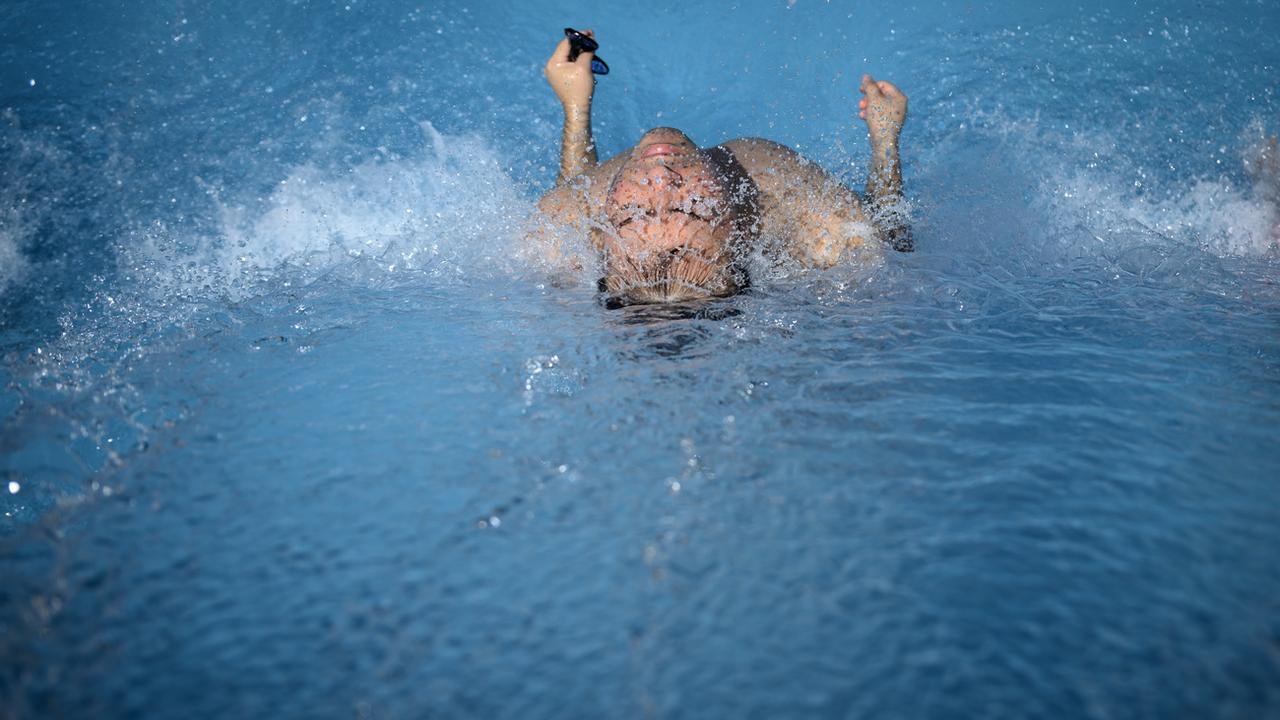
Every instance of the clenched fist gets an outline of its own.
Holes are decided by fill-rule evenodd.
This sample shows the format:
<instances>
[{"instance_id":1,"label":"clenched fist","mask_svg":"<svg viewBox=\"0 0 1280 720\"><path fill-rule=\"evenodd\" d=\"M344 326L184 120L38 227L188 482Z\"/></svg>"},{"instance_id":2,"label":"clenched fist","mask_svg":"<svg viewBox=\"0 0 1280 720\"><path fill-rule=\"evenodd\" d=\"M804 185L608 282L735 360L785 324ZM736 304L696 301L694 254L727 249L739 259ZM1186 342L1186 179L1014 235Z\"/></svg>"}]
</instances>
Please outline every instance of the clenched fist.
<instances>
[{"instance_id":1,"label":"clenched fist","mask_svg":"<svg viewBox=\"0 0 1280 720\"><path fill-rule=\"evenodd\" d=\"M595 79L591 69L592 52L584 51L573 61L569 60L570 43L567 38L560 41L545 66L544 73L548 82L566 110L582 110L589 109L594 91ZM593 30L586 30L581 33L594 38Z\"/></svg>"},{"instance_id":2,"label":"clenched fist","mask_svg":"<svg viewBox=\"0 0 1280 720\"><path fill-rule=\"evenodd\" d=\"M872 147L885 147L896 146L907 113L908 97L892 83L885 81L876 81L869 74L864 74L859 90L864 95L859 102L859 117L867 121Z\"/></svg>"}]
</instances>

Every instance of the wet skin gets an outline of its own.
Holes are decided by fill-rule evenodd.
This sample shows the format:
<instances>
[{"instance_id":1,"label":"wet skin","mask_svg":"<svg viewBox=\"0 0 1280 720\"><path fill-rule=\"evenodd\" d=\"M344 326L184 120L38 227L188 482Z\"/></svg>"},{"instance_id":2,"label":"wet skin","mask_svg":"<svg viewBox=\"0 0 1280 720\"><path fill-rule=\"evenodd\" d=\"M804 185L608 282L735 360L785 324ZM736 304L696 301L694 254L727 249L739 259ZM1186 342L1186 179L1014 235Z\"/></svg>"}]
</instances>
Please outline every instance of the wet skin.
<instances>
[{"instance_id":1,"label":"wet skin","mask_svg":"<svg viewBox=\"0 0 1280 720\"><path fill-rule=\"evenodd\" d=\"M605 260L606 278L613 278L636 261L643 262L656 253L672 253L690 262L702 261L706 270L697 277L719 278L701 296L731 294L742 282L731 269L735 252L750 250L761 237L781 238L786 252L804 264L827 268L851 250L865 259L876 259L883 251L864 212L861 198L813 163L787 147L759 138L737 139L703 150L678 129L656 128L644 134L636 146L592 168L544 196L539 206L553 223L583 228ZM689 298L699 295L690 288Z\"/></svg>"},{"instance_id":2,"label":"wet skin","mask_svg":"<svg viewBox=\"0 0 1280 720\"><path fill-rule=\"evenodd\" d=\"M660 302L732 294L746 282L740 262L764 236L778 240L789 255L807 266L828 267L844 256L873 261L883 253L880 237L902 251L910 249L910 235L904 223L871 222L861 196L818 166L784 145L757 138L740 138L704 150L678 129L662 127L647 131L634 146L603 163L597 162L589 114L595 82L589 71L590 54L568 61L567 42L561 42L546 65L546 76L566 111L558 185L539 201L544 227L530 233L534 242L543 244L545 256L581 267L582 259L567 257L544 229L549 225L588 234L602 259L607 290L635 302ZM867 192L881 210L900 201L901 180L896 139L906 112L906 97L891 84L863 76L859 109L871 129L873 156ZM895 213L878 213L878 220Z\"/></svg>"}]
</instances>

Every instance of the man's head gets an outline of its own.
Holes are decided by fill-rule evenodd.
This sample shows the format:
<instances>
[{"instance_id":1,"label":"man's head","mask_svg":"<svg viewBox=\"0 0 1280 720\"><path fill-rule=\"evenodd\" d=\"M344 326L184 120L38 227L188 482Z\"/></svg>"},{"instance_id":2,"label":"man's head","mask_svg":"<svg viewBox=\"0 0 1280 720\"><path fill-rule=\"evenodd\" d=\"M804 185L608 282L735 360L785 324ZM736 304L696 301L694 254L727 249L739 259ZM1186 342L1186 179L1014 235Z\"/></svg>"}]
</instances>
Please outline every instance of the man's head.
<instances>
[{"instance_id":1,"label":"man's head","mask_svg":"<svg viewBox=\"0 0 1280 720\"><path fill-rule=\"evenodd\" d=\"M598 231L597 241L605 252L605 287L610 294L626 303L673 302L734 294L745 284L745 276L736 262L749 222L739 200L729 191L723 169L681 132L670 128L655 128L644 135L615 175L606 198L607 226Z\"/></svg>"}]
</instances>

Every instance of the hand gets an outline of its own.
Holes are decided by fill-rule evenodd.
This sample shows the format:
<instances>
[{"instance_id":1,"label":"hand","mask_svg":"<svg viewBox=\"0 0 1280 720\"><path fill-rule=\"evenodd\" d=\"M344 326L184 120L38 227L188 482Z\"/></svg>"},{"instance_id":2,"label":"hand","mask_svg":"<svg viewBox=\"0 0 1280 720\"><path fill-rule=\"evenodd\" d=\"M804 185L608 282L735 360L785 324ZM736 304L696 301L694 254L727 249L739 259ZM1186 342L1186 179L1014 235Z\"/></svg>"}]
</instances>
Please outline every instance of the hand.
<instances>
[{"instance_id":1,"label":"hand","mask_svg":"<svg viewBox=\"0 0 1280 720\"><path fill-rule=\"evenodd\" d=\"M1265 140L1258 142L1244 154L1244 166L1247 173L1255 182L1280 182L1280 147L1276 136L1271 136Z\"/></svg>"},{"instance_id":2,"label":"hand","mask_svg":"<svg viewBox=\"0 0 1280 720\"><path fill-rule=\"evenodd\" d=\"M885 81L875 81L869 74L864 74L859 90L864 95L859 102L859 117L865 120L868 126L872 145L876 147L895 146L907 113L908 97L892 83Z\"/></svg>"},{"instance_id":3,"label":"hand","mask_svg":"<svg viewBox=\"0 0 1280 720\"><path fill-rule=\"evenodd\" d=\"M544 73L548 82L566 110L574 109L581 110L590 108L596 80L591 70L592 52L582 51L574 62L569 62L570 41L565 37L557 46L554 52L545 65ZM593 30L584 30L583 34L594 38Z\"/></svg>"}]
</instances>

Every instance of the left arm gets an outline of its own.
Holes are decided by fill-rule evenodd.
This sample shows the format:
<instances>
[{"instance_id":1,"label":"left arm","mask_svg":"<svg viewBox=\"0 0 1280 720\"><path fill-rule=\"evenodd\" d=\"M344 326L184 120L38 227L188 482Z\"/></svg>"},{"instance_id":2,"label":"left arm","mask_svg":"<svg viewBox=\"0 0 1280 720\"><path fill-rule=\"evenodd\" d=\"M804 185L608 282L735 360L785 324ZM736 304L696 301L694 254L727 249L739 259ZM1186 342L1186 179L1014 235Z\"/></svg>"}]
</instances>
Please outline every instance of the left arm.
<instances>
[{"instance_id":1,"label":"left arm","mask_svg":"<svg viewBox=\"0 0 1280 720\"><path fill-rule=\"evenodd\" d=\"M742 138L722 144L745 169L759 189L761 229L762 235L785 238L788 253L797 261L809 266L824 268L834 266L847 251L856 251L864 255L880 256L881 250L875 239L876 230L865 215L863 202L859 195L817 164L787 146L760 138Z\"/></svg>"},{"instance_id":2,"label":"left arm","mask_svg":"<svg viewBox=\"0 0 1280 720\"><path fill-rule=\"evenodd\" d=\"M761 191L763 233L789 238L789 254L807 265L826 268L835 264L845 252L853 250L870 255L880 255L882 245L874 240L877 235L896 250L911 251L912 241L901 192L902 180L897 141L906 115L907 97L889 82L877 82L864 74L861 89L865 96L859 103L860 116L867 121L873 156L864 199L816 164L785 145L757 138L733 140L724 145L743 165Z\"/></svg>"},{"instance_id":3,"label":"left arm","mask_svg":"<svg viewBox=\"0 0 1280 720\"><path fill-rule=\"evenodd\" d=\"M902 180L898 141L906 117L908 100L906 95L893 84L886 81L876 81L864 73L860 89L864 96L859 103L859 116L866 120L870 133L872 156L865 194L870 206L873 221L886 240L896 251L913 251L913 243L902 193Z\"/></svg>"}]
</instances>

